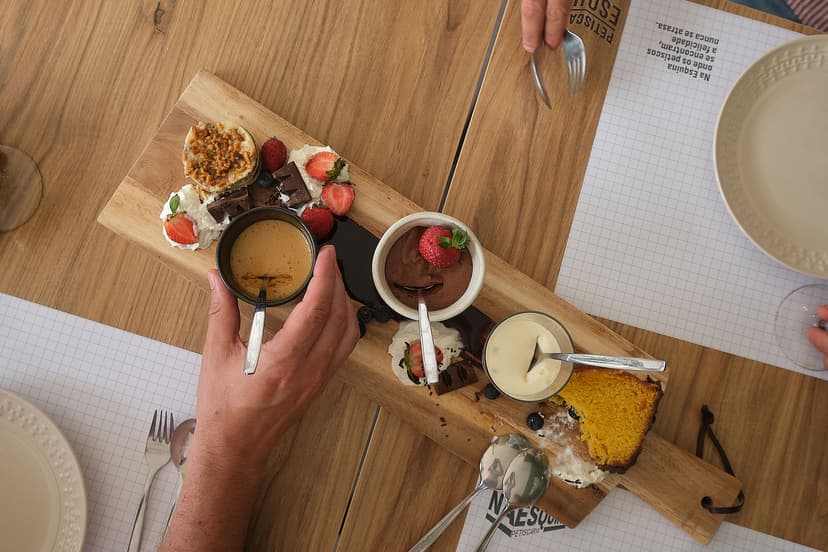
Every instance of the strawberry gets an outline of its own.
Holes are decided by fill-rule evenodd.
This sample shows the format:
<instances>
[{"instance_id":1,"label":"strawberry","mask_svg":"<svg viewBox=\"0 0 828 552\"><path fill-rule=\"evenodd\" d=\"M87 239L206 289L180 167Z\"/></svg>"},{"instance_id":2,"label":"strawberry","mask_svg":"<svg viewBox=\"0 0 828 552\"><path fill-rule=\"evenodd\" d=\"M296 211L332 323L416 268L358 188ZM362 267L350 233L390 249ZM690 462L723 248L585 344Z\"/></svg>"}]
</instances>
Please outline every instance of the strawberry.
<instances>
[{"instance_id":1,"label":"strawberry","mask_svg":"<svg viewBox=\"0 0 828 552\"><path fill-rule=\"evenodd\" d=\"M265 142L261 148L261 158L265 166L269 172L273 172L282 167L286 162L288 155L284 143L274 137L272 137Z\"/></svg>"},{"instance_id":2,"label":"strawberry","mask_svg":"<svg viewBox=\"0 0 828 552\"><path fill-rule=\"evenodd\" d=\"M345 161L332 152L326 151L322 151L313 155L307 163L305 167L308 175L317 180L325 182L335 180L345 165Z\"/></svg>"},{"instance_id":3,"label":"strawberry","mask_svg":"<svg viewBox=\"0 0 828 552\"><path fill-rule=\"evenodd\" d=\"M330 182L322 187L321 198L327 207L335 214L339 216L345 215L350 209L355 197L355 192L353 186L349 183L344 183Z\"/></svg>"},{"instance_id":4,"label":"strawberry","mask_svg":"<svg viewBox=\"0 0 828 552\"><path fill-rule=\"evenodd\" d=\"M419 250L422 257L430 264L439 268L448 268L460 260L462 250L466 248L468 241L468 236L464 231L440 226L431 226L424 231L419 241Z\"/></svg>"},{"instance_id":5,"label":"strawberry","mask_svg":"<svg viewBox=\"0 0 828 552\"><path fill-rule=\"evenodd\" d=\"M174 242L185 245L189 245L199 242L195 230L195 222L188 216L184 212L172 215L164 222L164 228L168 237Z\"/></svg>"},{"instance_id":6,"label":"strawberry","mask_svg":"<svg viewBox=\"0 0 828 552\"><path fill-rule=\"evenodd\" d=\"M414 382L420 384L419 379L425 376L423 361L422 348L420 340L416 340L407 345L402 362L407 371L410 379ZM435 346L434 348L438 366L443 362L443 355L441 350Z\"/></svg>"},{"instance_id":7,"label":"strawberry","mask_svg":"<svg viewBox=\"0 0 828 552\"><path fill-rule=\"evenodd\" d=\"M329 235L333 227L334 223L333 215L329 209L321 207L309 207L302 210L301 218L311 231L316 239L321 241Z\"/></svg>"},{"instance_id":8,"label":"strawberry","mask_svg":"<svg viewBox=\"0 0 828 552\"><path fill-rule=\"evenodd\" d=\"M195 227L195 222L183 211L179 212L180 198L178 194L174 194L169 200L170 213L164 223L164 228L168 238L177 243L184 245L190 245L198 242L198 239Z\"/></svg>"}]
</instances>

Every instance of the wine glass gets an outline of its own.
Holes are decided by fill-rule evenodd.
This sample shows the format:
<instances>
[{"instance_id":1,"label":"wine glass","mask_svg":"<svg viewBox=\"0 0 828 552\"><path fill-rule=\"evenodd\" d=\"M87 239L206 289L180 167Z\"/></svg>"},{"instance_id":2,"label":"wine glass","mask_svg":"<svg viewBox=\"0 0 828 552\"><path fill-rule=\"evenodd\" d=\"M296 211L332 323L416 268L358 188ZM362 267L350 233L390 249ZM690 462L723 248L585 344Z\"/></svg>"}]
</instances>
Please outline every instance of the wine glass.
<instances>
[{"instance_id":1,"label":"wine glass","mask_svg":"<svg viewBox=\"0 0 828 552\"><path fill-rule=\"evenodd\" d=\"M15 148L0 144L0 232L13 230L28 220L38 207L42 193L42 179L36 163L25 153Z\"/></svg>"},{"instance_id":2,"label":"wine glass","mask_svg":"<svg viewBox=\"0 0 828 552\"><path fill-rule=\"evenodd\" d=\"M805 332L808 327L819 327L828 330L828 321L820 320L816 312L818 306L828 304L828 284L809 284L801 287L793 291L784 298L778 308L775 321L775 333L778 344L786 356L800 367L811 370L824 370L823 355L806 339Z\"/></svg>"}]
</instances>

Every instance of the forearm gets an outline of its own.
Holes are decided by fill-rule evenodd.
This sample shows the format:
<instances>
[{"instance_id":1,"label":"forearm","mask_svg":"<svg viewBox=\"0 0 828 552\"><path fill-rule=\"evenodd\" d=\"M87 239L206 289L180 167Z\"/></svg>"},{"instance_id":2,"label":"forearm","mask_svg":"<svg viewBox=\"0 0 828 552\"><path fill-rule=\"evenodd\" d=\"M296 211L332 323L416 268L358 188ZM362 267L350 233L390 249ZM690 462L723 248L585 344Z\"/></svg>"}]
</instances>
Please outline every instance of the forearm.
<instances>
[{"instance_id":1,"label":"forearm","mask_svg":"<svg viewBox=\"0 0 828 552\"><path fill-rule=\"evenodd\" d=\"M234 464L211 457L210 451L195 449L188 458L184 487L168 532L160 548L164 552L181 552L211 550L229 551L242 550L257 493L263 480L263 469L252 469L240 462Z\"/></svg>"}]
</instances>

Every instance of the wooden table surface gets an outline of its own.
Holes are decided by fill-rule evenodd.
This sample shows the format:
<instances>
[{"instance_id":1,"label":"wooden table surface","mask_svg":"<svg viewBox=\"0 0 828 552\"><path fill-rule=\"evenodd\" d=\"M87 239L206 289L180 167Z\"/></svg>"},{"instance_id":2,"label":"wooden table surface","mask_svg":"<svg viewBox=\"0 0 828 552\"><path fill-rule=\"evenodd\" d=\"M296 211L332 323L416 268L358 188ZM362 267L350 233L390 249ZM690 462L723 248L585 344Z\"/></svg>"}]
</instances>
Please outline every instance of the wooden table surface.
<instances>
[{"instance_id":1,"label":"wooden table surface","mask_svg":"<svg viewBox=\"0 0 828 552\"><path fill-rule=\"evenodd\" d=\"M586 160L562 176L564 202L557 201L558 239L533 259L514 250L489 227L477 224L463 201L484 202L491 189L479 185L484 174L502 161L487 148L487 134L515 114L499 108L527 61L518 44L517 0L398 1L358 0L203 2L192 0L144 0L120 2L9 0L0 13L0 142L25 150L39 163L45 193L34 219L15 231L0 235L0 291L195 351L203 349L208 296L156 259L95 224L97 215L184 87L200 67L213 72L428 209L439 209L445 193L445 209L471 223L486 246L537 280L554 287ZM271 456L271 468L249 536L250 550L404 550L472 488L476 471L346 384L331 384ZM673 367L669 393L661 405L656 430L689 451L693 448L700 404L708 403L716 414L715 428L749 497L744 511L728 520L812 546L828 548L828 464L822 428L828 427L828 383L609 321L612 328ZM465 140L464 130L489 46L496 30L500 32ZM432 549L453 551L463 524L458 520ZM523 192L536 186L540 167L532 162ZM587 109L599 113L603 94L594 94ZM564 151L573 145L554 140L555 129L546 138ZM520 240L531 236L529 226L515 229ZM410 466L433 467L410 478ZM745 9L712 1L717 6L748 14ZM797 31L805 28L757 15ZM462 144L457 170L451 169ZM512 214L492 211L494 219Z\"/></svg>"}]
</instances>

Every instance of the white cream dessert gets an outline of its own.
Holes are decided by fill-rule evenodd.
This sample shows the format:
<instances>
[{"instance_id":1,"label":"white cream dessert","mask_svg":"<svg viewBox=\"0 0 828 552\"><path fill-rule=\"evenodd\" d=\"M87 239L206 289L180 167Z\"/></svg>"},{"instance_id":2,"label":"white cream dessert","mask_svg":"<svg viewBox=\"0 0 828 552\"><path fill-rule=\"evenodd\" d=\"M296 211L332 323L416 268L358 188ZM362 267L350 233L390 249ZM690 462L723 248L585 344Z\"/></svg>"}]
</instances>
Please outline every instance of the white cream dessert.
<instances>
[{"instance_id":1,"label":"white cream dessert","mask_svg":"<svg viewBox=\"0 0 828 552\"><path fill-rule=\"evenodd\" d=\"M406 350L406 345L420 340L418 324L415 320L401 323L388 348L388 352L391 357L391 367L393 372L404 385L417 385L411 380L402 364ZM463 345L459 332L438 322L432 322L431 326L434 344L442 353L443 357L438 366L438 371L444 371L462 351Z\"/></svg>"},{"instance_id":2,"label":"white cream dessert","mask_svg":"<svg viewBox=\"0 0 828 552\"><path fill-rule=\"evenodd\" d=\"M539 323L526 317L516 316L505 321L497 326L489 337L484 354L487 372L495 385L505 394L521 400L539 400L550 394L545 392L557 381L562 363L552 359L543 359L530 368L536 343L542 353L561 353L561 347L553 333Z\"/></svg>"},{"instance_id":3,"label":"white cream dessert","mask_svg":"<svg viewBox=\"0 0 828 552\"><path fill-rule=\"evenodd\" d=\"M328 146L322 147L305 145L301 148L290 151L287 163L294 162L304 181L313 200L318 200L325 182L311 177L307 172L305 167L309 160L316 154L320 152L330 152L338 155L333 149ZM347 164L342 167L335 181L338 182L348 182L350 178Z\"/></svg>"},{"instance_id":4,"label":"white cream dessert","mask_svg":"<svg viewBox=\"0 0 828 552\"><path fill-rule=\"evenodd\" d=\"M172 213L171 202L174 196L178 196L178 206L175 212L185 214L194 222L194 230L198 239L197 243L187 244L178 243L168 236L165 225L162 225L162 232L167 242L174 247L189 250L203 249L209 247L212 242L219 237L229 221L218 222L210 215L205 204L201 203L199 196L193 185L187 184L176 192L171 193L164 205L160 214L160 219L165 222Z\"/></svg>"},{"instance_id":5,"label":"white cream dessert","mask_svg":"<svg viewBox=\"0 0 828 552\"><path fill-rule=\"evenodd\" d=\"M544 427L536 433L540 439L547 439L554 442L559 446L550 459L550 465L555 476L567 483L579 489L602 481L609 473L600 469L590 458L585 444L578 438L577 421L571 417L565 408L556 407L551 411L546 413Z\"/></svg>"}]
</instances>

